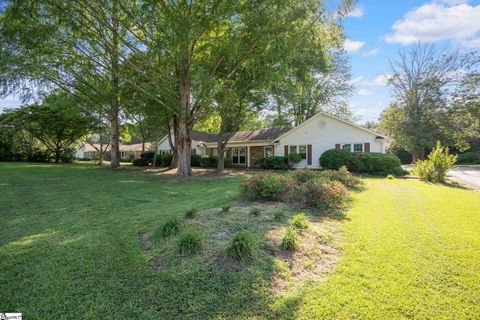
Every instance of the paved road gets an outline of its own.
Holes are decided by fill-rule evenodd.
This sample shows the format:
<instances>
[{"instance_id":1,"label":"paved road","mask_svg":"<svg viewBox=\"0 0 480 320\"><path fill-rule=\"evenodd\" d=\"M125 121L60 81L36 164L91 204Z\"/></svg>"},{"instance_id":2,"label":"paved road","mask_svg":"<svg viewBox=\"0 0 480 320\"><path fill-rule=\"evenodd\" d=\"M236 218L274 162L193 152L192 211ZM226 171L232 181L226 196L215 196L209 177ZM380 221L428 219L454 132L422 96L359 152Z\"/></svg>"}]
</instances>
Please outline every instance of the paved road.
<instances>
[{"instance_id":1,"label":"paved road","mask_svg":"<svg viewBox=\"0 0 480 320\"><path fill-rule=\"evenodd\" d=\"M449 179L467 187L480 191L480 169L476 168L461 167L457 167L449 171L447 175Z\"/></svg>"}]
</instances>

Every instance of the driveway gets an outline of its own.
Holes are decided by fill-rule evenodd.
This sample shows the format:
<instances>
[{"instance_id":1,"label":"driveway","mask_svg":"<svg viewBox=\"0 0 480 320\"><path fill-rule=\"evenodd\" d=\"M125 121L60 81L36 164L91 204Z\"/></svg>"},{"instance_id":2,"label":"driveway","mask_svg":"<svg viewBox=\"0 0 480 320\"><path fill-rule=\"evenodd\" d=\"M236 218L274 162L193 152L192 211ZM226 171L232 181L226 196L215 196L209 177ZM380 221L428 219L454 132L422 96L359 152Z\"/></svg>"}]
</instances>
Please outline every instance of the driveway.
<instances>
[{"instance_id":1,"label":"driveway","mask_svg":"<svg viewBox=\"0 0 480 320\"><path fill-rule=\"evenodd\" d=\"M459 167L455 167L455 168L448 172L447 176L449 179L467 187L480 191L480 168Z\"/></svg>"}]
</instances>

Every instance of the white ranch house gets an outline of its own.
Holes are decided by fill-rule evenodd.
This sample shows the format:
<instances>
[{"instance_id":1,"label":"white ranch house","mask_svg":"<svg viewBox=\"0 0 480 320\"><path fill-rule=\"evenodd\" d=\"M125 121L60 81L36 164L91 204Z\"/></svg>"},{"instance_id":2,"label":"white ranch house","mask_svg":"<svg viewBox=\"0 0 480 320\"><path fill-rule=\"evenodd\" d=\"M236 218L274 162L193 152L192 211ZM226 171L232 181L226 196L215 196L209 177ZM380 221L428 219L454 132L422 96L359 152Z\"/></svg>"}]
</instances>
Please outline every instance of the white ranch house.
<instances>
[{"instance_id":1,"label":"white ranch house","mask_svg":"<svg viewBox=\"0 0 480 320\"><path fill-rule=\"evenodd\" d=\"M319 113L295 128L267 129L234 132L231 137L226 147L226 158L231 158L233 166L246 167L253 167L258 159L268 156L286 156L291 152L299 153L303 159L295 167L300 168L320 168L319 159L322 153L329 149L340 148L355 152L368 152L385 153L388 137L373 131L325 113ZM197 132L192 132L192 154L197 154L203 156L218 156L217 141L217 135ZM157 150L159 154L171 152L167 135L158 143Z\"/></svg>"}]
</instances>

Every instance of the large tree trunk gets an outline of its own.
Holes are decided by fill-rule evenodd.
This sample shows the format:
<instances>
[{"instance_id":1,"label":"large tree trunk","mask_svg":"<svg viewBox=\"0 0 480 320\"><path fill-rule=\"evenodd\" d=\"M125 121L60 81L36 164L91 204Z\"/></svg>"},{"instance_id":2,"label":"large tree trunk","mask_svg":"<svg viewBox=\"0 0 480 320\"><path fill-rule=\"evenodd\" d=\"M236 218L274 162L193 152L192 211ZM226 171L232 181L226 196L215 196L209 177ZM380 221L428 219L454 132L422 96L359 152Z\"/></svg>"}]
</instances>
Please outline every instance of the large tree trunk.
<instances>
[{"instance_id":1,"label":"large tree trunk","mask_svg":"<svg viewBox=\"0 0 480 320\"><path fill-rule=\"evenodd\" d=\"M179 78L179 106L178 121L175 139L176 143L178 161L177 176L184 177L188 177L194 175L191 166L191 135L193 124L190 118L190 83L188 78L187 63L187 59L181 59L178 72Z\"/></svg>"},{"instance_id":2,"label":"large tree trunk","mask_svg":"<svg viewBox=\"0 0 480 320\"><path fill-rule=\"evenodd\" d=\"M225 167L225 144L221 141L219 141L217 146L218 152L218 156L217 171L220 172L224 171Z\"/></svg>"},{"instance_id":3,"label":"large tree trunk","mask_svg":"<svg viewBox=\"0 0 480 320\"><path fill-rule=\"evenodd\" d=\"M178 158L176 144L177 146L177 142L175 139L175 144L172 139L172 135L170 126L168 126L168 140L172 154L172 160L170 164L169 169L177 168L178 166ZM174 121L174 128L176 128L176 121ZM174 137L177 137L178 135L179 134L174 133Z\"/></svg>"},{"instance_id":4,"label":"large tree trunk","mask_svg":"<svg viewBox=\"0 0 480 320\"><path fill-rule=\"evenodd\" d=\"M60 159L61 151L58 149L56 149L55 152L55 162L57 165L60 161Z\"/></svg>"},{"instance_id":5,"label":"large tree trunk","mask_svg":"<svg viewBox=\"0 0 480 320\"><path fill-rule=\"evenodd\" d=\"M120 167L119 137L119 100L118 96L119 90L119 37L118 33L119 27L119 23L117 13L116 1L113 1L112 6L112 39L111 58L111 99L111 160L111 168L116 168Z\"/></svg>"}]
</instances>

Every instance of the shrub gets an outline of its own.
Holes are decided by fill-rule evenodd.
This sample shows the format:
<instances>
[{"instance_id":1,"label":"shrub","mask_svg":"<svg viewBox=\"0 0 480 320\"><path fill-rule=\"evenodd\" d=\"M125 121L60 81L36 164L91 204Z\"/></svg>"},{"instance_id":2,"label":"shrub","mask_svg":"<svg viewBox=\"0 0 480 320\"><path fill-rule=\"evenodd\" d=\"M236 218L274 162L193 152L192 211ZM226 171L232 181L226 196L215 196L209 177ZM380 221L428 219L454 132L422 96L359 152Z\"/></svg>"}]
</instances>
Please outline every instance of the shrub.
<instances>
[{"instance_id":1,"label":"shrub","mask_svg":"<svg viewBox=\"0 0 480 320\"><path fill-rule=\"evenodd\" d=\"M165 167L169 167L171 164L173 158L173 154L169 153L165 153L157 156L155 165L158 166Z\"/></svg>"},{"instance_id":2,"label":"shrub","mask_svg":"<svg viewBox=\"0 0 480 320\"><path fill-rule=\"evenodd\" d=\"M279 175L271 174L272 175L260 176L256 176L252 177L247 181L242 183L242 194L246 197L251 199L274 200L280 200L284 194L286 190L289 183L288 178Z\"/></svg>"},{"instance_id":3,"label":"shrub","mask_svg":"<svg viewBox=\"0 0 480 320\"><path fill-rule=\"evenodd\" d=\"M140 159L144 159L147 163L147 165L153 163L153 160L155 155L155 151L145 151L140 154Z\"/></svg>"},{"instance_id":4,"label":"shrub","mask_svg":"<svg viewBox=\"0 0 480 320\"><path fill-rule=\"evenodd\" d=\"M293 153L293 152L288 154L288 161L290 166L294 165L298 163L302 160L301 155L297 153Z\"/></svg>"},{"instance_id":5,"label":"shrub","mask_svg":"<svg viewBox=\"0 0 480 320\"><path fill-rule=\"evenodd\" d=\"M287 170L289 167L288 160L286 157L278 156L271 156L269 157L261 158L257 160L256 165L259 168L266 169Z\"/></svg>"},{"instance_id":6,"label":"shrub","mask_svg":"<svg viewBox=\"0 0 480 320\"><path fill-rule=\"evenodd\" d=\"M290 219L289 224L297 229L304 229L308 228L309 223L308 219L305 214L305 213L302 212L294 216Z\"/></svg>"},{"instance_id":7,"label":"shrub","mask_svg":"<svg viewBox=\"0 0 480 320\"><path fill-rule=\"evenodd\" d=\"M208 156L206 157L202 157L200 163L202 168L203 167L217 167L218 163L218 157L214 156Z\"/></svg>"},{"instance_id":8,"label":"shrub","mask_svg":"<svg viewBox=\"0 0 480 320\"><path fill-rule=\"evenodd\" d=\"M298 169L290 173L290 177L298 184L301 184L305 182L318 176L318 173L312 170L306 169Z\"/></svg>"},{"instance_id":9,"label":"shrub","mask_svg":"<svg viewBox=\"0 0 480 320\"><path fill-rule=\"evenodd\" d=\"M395 179L395 177L393 175L389 174L388 174L386 178L389 179Z\"/></svg>"},{"instance_id":10,"label":"shrub","mask_svg":"<svg viewBox=\"0 0 480 320\"><path fill-rule=\"evenodd\" d=\"M243 260L252 259L254 255L254 251L255 245L254 241L251 235L245 231L234 236L231 240L229 245L227 249L227 255L238 260Z\"/></svg>"},{"instance_id":11,"label":"shrub","mask_svg":"<svg viewBox=\"0 0 480 320\"><path fill-rule=\"evenodd\" d=\"M408 173L401 168L401 163L398 157L392 154L372 153L355 153L352 158L348 166L349 170L353 172L363 173L375 175L381 175L385 176L389 174L398 175L404 175Z\"/></svg>"},{"instance_id":12,"label":"shrub","mask_svg":"<svg viewBox=\"0 0 480 320\"><path fill-rule=\"evenodd\" d=\"M74 152L73 150L68 148L60 155L60 161L63 163L73 163L74 156Z\"/></svg>"},{"instance_id":13,"label":"shrub","mask_svg":"<svg viewBox=\"0 0 480 320\"><path fill-rule=\"evenodd\" d=\"M321 177L310 180L301 185L292 188L288 195L288 199L305 207L313 207L325 210L333 210L342 209L347 203L349 194L345 186L341 182L328 179Z\"/></svg>"},{"instance_id":14,"label":"shrub","mask_svg":"<svg viewBox=\"0 0 480 320\"><path fill-rule=\"evenodd\" d=\"M191 166L194 167L200 167L201 165L201 157L202 159L201 155L196 154L192 154L191 157Z\"/></svg>"},{"instance_id":15,"label":"shrub","mask_svg":"<svg viewBox=\"0 0 480 320\"><path fill-rule=\"evenodd\" d=\"M464 153L458 154L457 158L457 162L463 164L480 164L480 151L469 151Z\"/></svg>"},{"instance_id":16,"label":"shrub","mask_svg":"<svg viewBox=\"0 0 480 320\"><path fill-rule=\"evenodd\" d=\"M349 151L341 149L331 149L326 151L321 155L320 160L320 166L325 169L332 169L337 170L343 166L347 166L352 158L352 154Z\"/></svg>"},{"instance_id":17,"label":"shrub","mask_svg":"<svg viewBox=\"0 0 480 320\"><path fill-rule=\"evenodd\" d=\"M343 166L338 170L331 170L321 171L320 176L333 180L338 181L345 185L345 186L350 188L358 186L362 184L362 180L359 178L352 175L345 166Z\"/></svg>"},{"instance_id":18,"label":"shrub","mask_svg":"<svg viewBox=\"0 0 480 320\"><path fill-rule=\"evenodd\" d=\"M449 150L448 147L442 147L439 141L438 141L436 146L428 156L428 160L419 160L416 165L413 171L422 181L444 182L447 171L454 165L457 159L457 156L449 154Z\"/></svg>"},{"instance_id":19,"label":"shrub","mask_svg":"<svg viewBox=\"0 0 480 320\"><path fill-rule=\"evenodd\" d=\"M227 211L228 213L231 208L231 206L229 205L224 205L222 208L222 212L226 213Z\"/></svg>"},{"instance_id":20,"label":"shrub","mask_svg":"<svg viewBox=\"0 0 480 320\"><path fill-rule=\"evenodd\" d=\"M252 208L249 213L251 216L255 216L256 217L260 216L261 212L262 211L258 208Z\"/></svg>"},{"instance_id":21,"label":"shrub","mask_svg":"<svg viewBox=\"0 0 480 320\"><path fill-rule=\"evenodd\" d=\"M171 235L177 234L179 231L180 225L179 221L175 218L171 218L171 219L164 223L161 227L159 231L160 236L163 237L167 237Z\"/></svg>"},{"instance_id":22,"label":"shrub","mask_svg":"<svg viewBox=\"0 0 480 320\"><path fill-rule=\"evenodd\" d=\"M137 159L133 160L133 166L148 166L148 164L149 164L147 160L142 158Z\"/></svg>"},{"instance_id":23,"label":"shrub","mask_svg":"<svg viewBox=\"0 0 480 320\"><path fill-rule=\"evenodd\" d=\"M179 253L184 255L188 254L192 254L196 253L200 250L202 246L202 242L201 235L197 230L189 229L182 234L178 240L177 245L177 249Z\"/></svg>"},{"instance_id":24,"label":"shrub","mask_svg":"<svg viewBox=\"0 0 480 320\"><path fill-rule=\"evenodd\" d=\"M196 214L199 211L195 208L194 208L187 210L185 213L185 218L189 219L194 218Z\"/></svg>"},{"instance_id":25,"label":"shrub","mask_svg":"<svg viewBox=\"0 0 480 320\"><path fill-rule=\"evenodd\" d=\"M286 250L293 251L297 248L298 236L297 232L294 228L290 227L289 226L286 230L281 242L281 245L282 249Z\"/></svg>"}]
</instances>

